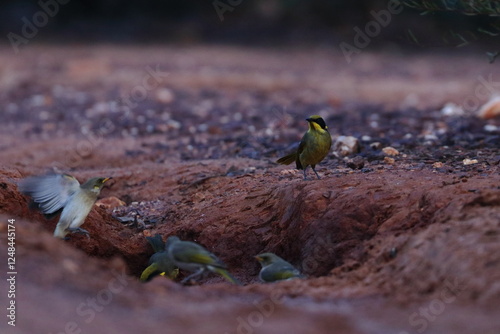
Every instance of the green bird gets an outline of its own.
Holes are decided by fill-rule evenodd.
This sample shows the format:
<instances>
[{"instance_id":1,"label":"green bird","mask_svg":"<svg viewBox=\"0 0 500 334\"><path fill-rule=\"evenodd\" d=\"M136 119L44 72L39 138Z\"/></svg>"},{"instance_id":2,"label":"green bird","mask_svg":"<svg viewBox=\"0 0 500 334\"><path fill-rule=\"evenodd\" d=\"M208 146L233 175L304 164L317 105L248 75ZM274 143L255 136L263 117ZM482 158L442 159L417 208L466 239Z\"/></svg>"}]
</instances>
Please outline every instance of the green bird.
<instances>
[{"instance_id":1,"label":"green bird","mask_svg":"<svg viewBox=\"0 0 500 334\"><path fill-rule=\"evenodd\" d=\"M165 246L170 258L175 265L181 269L189 271L193 273L181 281L182 285L193 278L205 273L207 270L220 275L230 282L239 285L243 285L227 271L227 266L213 254L197 243L188 241L181 241L177 236L170 236L167 240Z\"/></svg>"},{"instance_id":2,"label":"green bird","mask_svg":"<svg viewBox=\"0 0 500 334\"><path fill-rule=\"evenodd\" d=\"M260 280L264 282L273 282L282 280L286 280L296 278L304 278L305 276L300 273L300 271L295 268L289 263L280 257L272 253L263 253L254 257L261 263L262 268L259 274Z\"/></svg>"},{"instance_id":3,"label":"green bird","mask_svg":"<svg viewBox=\"0 0 500 334\"><path fill-rule=\"evenodd\" d=\"M140 281L147 281L151 280L154 276L159 275L165 275L171 279L175 279L180 271L176 268L174 263L169 259L168 253L165 249L165 245L160 234L155 234L155 237L146 237L146 238L152 247L155 252L149 259L149 265L142 273L140 277Z\"/></svg>"},{"instance_id":4,"label":"green bird","mask_svg":"<svg viewBox=\"0 0 500 334\"><path fill-rule=\"evenodd\" d=\"M276 162L280 164L288 165L295 161L296 165L296 169L303 170L305 180L307 179L306 172L307 167L310 166L316 175L318 179L321 179L315 169L316 164L320 163L329 153L332 143L331 137L325 122L319 115L313 115L306 119L308 122L309 128L302 138L297 151L281 158Z\"/></svg>"},{"instance_id":5,"label":"green bird","mask_svg":"<svg viewBox=\"0 0 500 334\"><path fill-rule=\"evenodd\" d=\"M88 231L80 227L84 222L96 201L105 182L112 178L95 177L90 179L81 185L75 177L65 174L51 174L53 175L37 176L28 178L20 181L18 187L22 193L31 197L37 208L41 210L47 217L51 217L61 213L59 221L54 232L54 236L60 238L66 238L67 233L81 233L89 235Z\"/></svg>"}]
</instances>

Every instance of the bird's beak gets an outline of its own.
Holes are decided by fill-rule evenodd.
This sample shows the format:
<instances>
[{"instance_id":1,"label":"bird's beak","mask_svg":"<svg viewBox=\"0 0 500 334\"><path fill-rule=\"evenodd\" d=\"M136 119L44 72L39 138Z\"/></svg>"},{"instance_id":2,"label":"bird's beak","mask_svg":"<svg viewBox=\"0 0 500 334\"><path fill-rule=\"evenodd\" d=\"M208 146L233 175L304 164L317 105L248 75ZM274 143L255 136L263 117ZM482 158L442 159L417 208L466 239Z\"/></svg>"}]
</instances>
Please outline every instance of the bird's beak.
<instances>
[{"instance_id":1,"label":"bird's beak","mask_svg":"<svg viewBox=\"0 0 500 334\"><path fill-rule=\"evenodd\" d=\"M262 258L258 256L253 257L258 261L260 261L258 262L262 261Z\"/></svg>"},{"instance_id":2,"label":"bird's beak","mask_svg":"<svg viewBox=\"0 0 500 334\"><path fill-rule=\"evenodd\" d=\"M314 120L310 118L306 118L306 121L311 122Z\"/></svg>"},{"instance_id":3,"label":"bird's beak","mask_svg":"<svg viewBox=\"0 0 500 334\"><path fill-rule=\"evenodd\" d=\"M104 183L110 180L111 178L112 180L112 177L108 177L106 178L101 182Z\"/></svg>"}]
</instances>

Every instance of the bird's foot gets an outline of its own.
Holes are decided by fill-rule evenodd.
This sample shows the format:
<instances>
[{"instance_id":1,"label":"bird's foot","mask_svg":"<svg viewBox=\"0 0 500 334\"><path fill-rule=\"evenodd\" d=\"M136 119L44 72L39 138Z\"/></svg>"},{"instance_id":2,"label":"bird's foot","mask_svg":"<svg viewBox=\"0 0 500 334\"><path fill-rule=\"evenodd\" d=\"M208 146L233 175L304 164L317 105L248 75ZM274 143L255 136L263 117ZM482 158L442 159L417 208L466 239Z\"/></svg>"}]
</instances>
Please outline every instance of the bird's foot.
<instances>
[{"instance_id":1,"label":"bird's foot","mask_svg":"<svg viewBox=\"0 0 500 334\"><path fill-rule=\"evenodd\" d=\"M306 172L307 168L307 166L303 171L304 181L312 181L312 179L308 179L307 176ZM319 175L314 168L312 168L313 172L314 172L318 179L321 179Z\"/></svg>"},{"instance_id":2,"label":"bird's foot","mask_svg":"<svg viewBox=\"0 0 500 334\"><path fill-rule=\"evenodd\" d=\"M84 234L88 237L86 238L90 238L90 233L86 230L82 228L78 227L79 228L69 228L66 230L72 233L80 234Z\"/></svg>"},{"instance_id":3,"label":"bird's foot","mask_svg":"<svg viewBox=\"0 0 500 334\"><path fill-rule=\"evenodd\" d=\"M199 269L199 270L183 279L180 283L184 285L189 282L196 277L202 275L204 272L204 268Z\"/></svg>"},{"instance_id":4,"label":"bird's foot","mask_svg":"<svg viewBox=\"0 0 500 334\"><path fill-rule=\"evenodd\" d=\"M184 278L181 282L180 280L180 284L184 285L193 286L191 285L196 285L197 281L189 277L186 277L188 278Z\"/></svg>"}]
</instances>

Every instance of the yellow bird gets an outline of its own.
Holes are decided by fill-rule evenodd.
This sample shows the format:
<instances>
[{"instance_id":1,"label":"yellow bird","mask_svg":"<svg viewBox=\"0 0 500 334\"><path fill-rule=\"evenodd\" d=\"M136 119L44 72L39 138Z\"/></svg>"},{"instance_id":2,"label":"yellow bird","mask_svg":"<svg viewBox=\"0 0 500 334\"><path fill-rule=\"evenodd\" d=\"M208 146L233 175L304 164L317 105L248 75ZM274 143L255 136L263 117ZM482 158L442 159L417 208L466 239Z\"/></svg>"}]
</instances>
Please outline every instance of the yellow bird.
<instances>
[{"instance_id":1,"label":"yellow bird","mask_svg":"<svg viewBox=\"0 0 500 334\"><path fill-rule=\"evenodd\" d=\"M188 241L181 241L177 236L170 236L167 240L165 246L171 260L175 265L181 269L189 271L194 273L185 278L180 282L183 284L188 282L193 278L202 275L204 272L209 271L220 275L233 284L242 285L240 282L229 273L225 264L213 254L197 243Z\"/></svg>"},{"instance_id":2,"label":"yellow bird","mask_svg":"<svg viewBox=\"0 0 500 334\"><path fill-rule=\"evenodd\" d=\"M317 115L313 115L306 119L308 122L309 128L302 138L297 151L281 158L276 163L287 165L296 162L296 168L303 171L304 175L304 179L307 179L306 172L307 167L310 166L316 175L318 179L321 179L315 169L316 164L320 163L328 154L330 150L332 142L331 137L328 131L328 128L323 118Z\"/></svg>"},{"instance_id":3,"label":"yellow bird","mask_svg":"<svg viewBox=\"0 0 500 334\"><path fill-rule=\"evenodd\" d=\"M144 282L151 280L154 276L159 275L166 276L172 280L176 278L179 272L179 270L175 265L170 259L168 253L165 249L165 245L160 234L155 234L154 237L146 237L146 238L152 247L155 252L150 258L149 262L149 266L143 271L139 279Z\"/></svg>"},{"instance_id":4,"label":"yellow bird","mask_svg":"<svg viewBox=\"0 0 500 334\"><path fill-rule=\"evenodd\" d=\"M105 182L111 179L111 177L95 177L80 185L77 179L72 176L65 174L51 174L53 175L36 176L21 180L18 185L21 192L26 195L31 196L34 203L47 217L51 217L61 213L59 221L54 232L54 236L60 238L65 239L68 233L82 233L88 236L89 232L80 227L84 222L95 203Z\"/></svg>"}]
</instances>

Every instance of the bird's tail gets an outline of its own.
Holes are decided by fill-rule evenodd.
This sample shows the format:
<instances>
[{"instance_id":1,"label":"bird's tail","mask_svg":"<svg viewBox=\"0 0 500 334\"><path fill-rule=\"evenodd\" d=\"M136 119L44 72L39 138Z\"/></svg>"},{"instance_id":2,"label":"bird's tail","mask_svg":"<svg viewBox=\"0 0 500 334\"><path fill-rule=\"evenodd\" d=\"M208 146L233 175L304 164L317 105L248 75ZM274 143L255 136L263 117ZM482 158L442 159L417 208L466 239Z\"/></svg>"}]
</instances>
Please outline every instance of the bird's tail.
<instances>
[{"instance_id":1,"label":"bird's tail","mask_svg":"<svg viewBox=\"0 0 500 334\"><path fill-rule=\"evenodd\" d=\"M211 268L214 272L222 276L228 281L234 284L239 285L243 285L242 283L230 274L227 270L220 268Z\"/></svg>"},{"instance_id":2,"label":"bird's tail","mask_svg":"<svg viewBox=\"0 0 500 334\"><path fill-rule=\"evenodd\" d=\"M148 281L160 273L158 269L157 264L153 263L145 269L142 273L140 277L140 280L144 282Z\"/></svg>"},{"instance_id":3,"label":"bird's tail","mask_svg":"<svg viewBox=\"0 0 500 334\"><path fill-rule=\"evenodd\" d=\"M287 165L291 164L291 163L296 161L297 157L297 153L295 152L296 153L292 153L281 158L276 161L277 163Z\"/></svg>"},{"instance_id":4,"label":"bird's tail","mask_svg":"<svg viewBox=\"0 0 500 334\"><path fill-rule=\"evenodd\" d=\"M164 243L160 234L155 234L154 237L146 237L146 238L154 250L156 252L160 252L164 251L165 247L165 243Z\"/></svg>"}]
</instances>

